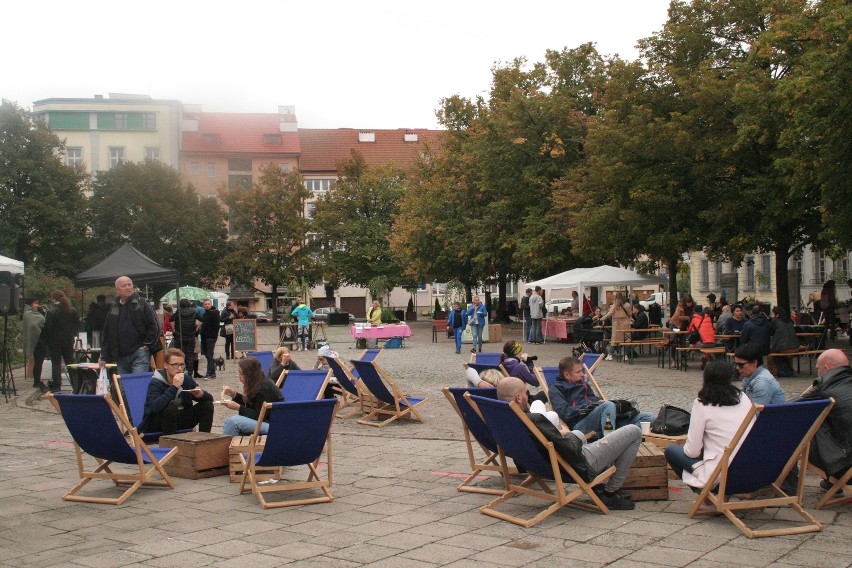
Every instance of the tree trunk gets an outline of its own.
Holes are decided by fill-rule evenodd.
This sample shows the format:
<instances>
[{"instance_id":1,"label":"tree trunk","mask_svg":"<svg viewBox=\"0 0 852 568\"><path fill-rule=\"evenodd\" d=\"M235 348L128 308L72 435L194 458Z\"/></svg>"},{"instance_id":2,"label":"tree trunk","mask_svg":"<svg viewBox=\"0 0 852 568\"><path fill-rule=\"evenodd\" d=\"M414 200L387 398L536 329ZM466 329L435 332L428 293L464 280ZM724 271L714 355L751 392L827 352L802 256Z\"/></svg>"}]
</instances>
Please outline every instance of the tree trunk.
<instances>
[{"instance_id":1,"label":"tree trunk","mask_svg":"<svg viewBox=\"0 0 852 568\"><path fill-rule=\"evenodd\" d=\"M774 251L776 256L775 278L776 280L776 304L790 312L789 284L788 279L788 264L790 256L790 247L786 245L781 245Z\"/></svg>"},{"instance_id":2,"label":"tree trunk","mask_svg":"<svg viewBox=\"0 0 852 568\"><path fill-rule=\"evenodd\" d=\"M498 297L499 307L497 311L497 321L504 323L509 323L507 312L507 298L506 294L507 276L503 272L498 275Z\"/></svg>"},{"instance_id":3,"label":"tree trunk","mask_svg":"<svg viewBox=\"0 0 852 568\"><path fill-rule=\"evenodd\" d=\"M270 283L272 291L271 293L272 303L272 322L277 324L278 320L278 311L277 307L278 305L277 301L278 297L277 288L277 282L272 282Z\"/></svg>"},{"instance_id":4,"label":"tree trunk","mask_svg":"<svg viewBox=\"0 0 852 568\"><path fill-rule=\"evenodd\" d=\"M666 260L669 272L668 277L669 283L668 287L669 299L669 312L668 317L671 317L675 310L678 302L677 281L677 265L681 255L674 255Z\"/></svg>"}]
</instances>

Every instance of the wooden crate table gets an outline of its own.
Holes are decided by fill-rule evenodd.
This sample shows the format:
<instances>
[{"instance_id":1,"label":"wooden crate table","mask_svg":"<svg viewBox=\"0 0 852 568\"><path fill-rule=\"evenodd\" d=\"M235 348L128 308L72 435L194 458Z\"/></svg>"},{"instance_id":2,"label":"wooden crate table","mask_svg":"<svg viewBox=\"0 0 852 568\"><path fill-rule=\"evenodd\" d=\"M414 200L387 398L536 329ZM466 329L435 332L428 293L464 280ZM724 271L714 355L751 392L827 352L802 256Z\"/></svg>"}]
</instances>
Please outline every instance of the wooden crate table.
<instances>
[{"instance_id":1,"label":"wooden crate table","mask_svg":"<svg viewBox=\"0 0 852 568\"><path fill-rule=\"evenodd\" d=\"M240 482L243 471L242 463L240 457L240 453L248 453L248 448L251 436L234 436L231 441L228 451L229 455L229 470L231 482ZM258 468L256 477L258 481L264 481L274 479L279 479L281 470L279 466L269 468ZM265 444L265 440L266 436L259 436L256 448L261 451Z\"/></svg>"},{"instance_id":2,"label":"wooden crate table","mask_svg":"<svg viewBox=\"0 0 852 568\"><path fill-rule=\"evenodd\" d=\"M172 476L189 479L198 479L228 474L228 449L232 438L226 435L203 432L190 432L180 434L161 436L159 440L159 447L164 448L178 447L178 452L165 466L166 471Z\"/></svg>"},{"instance_id":3,"label":"wooden crate table","mask_svg":"<svg viewBox=\"0 0 852 568\"><path fill-rule=\"evenodd\" d=\"M633 501L668 500L668 479L665 459L662 449L651 443L643 442L640 447L636 458L631 466L628 476L622 487L630 494Z\"/></svg>"},{"instance_id":4,"label":"wooden crate table","mask_svg":"<svg viewBox=\"0 0 852 568\"><path fill-rule=\"evenodd\" d=\"M669 445L674 443L682 446L686 443L687 436L686 434L677 436L671 436L653 433L644 434L643 438L646 443L650 443L655 445L663 450ZM678 477L673 470L669 466L668 471L669 479L678 479Z\"/></svg>"}]
</instances>

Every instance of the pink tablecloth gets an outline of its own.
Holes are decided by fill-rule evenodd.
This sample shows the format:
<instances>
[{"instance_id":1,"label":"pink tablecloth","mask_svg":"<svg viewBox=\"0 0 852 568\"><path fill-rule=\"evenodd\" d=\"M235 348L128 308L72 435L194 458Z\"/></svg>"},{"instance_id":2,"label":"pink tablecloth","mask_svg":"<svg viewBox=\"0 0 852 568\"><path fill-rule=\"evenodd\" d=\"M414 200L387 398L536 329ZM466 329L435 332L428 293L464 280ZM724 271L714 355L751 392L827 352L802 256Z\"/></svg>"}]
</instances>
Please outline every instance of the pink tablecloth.
<instances>
[{"instance_id":1,"label":"pink tablecloth","mask_svg":"<svg viewBox=\"0 0 852 568\"><path fill-rule=\"evenodd\" d=\"M570 335L575 318L570 320L550 317L542 321L542 333L544 338L553 337L567 340Z\"/></svg>"},{"instance_id":2,"label":"pink tablecloth","mask_svg":"<svg viewBox=\"0 0 852 568\"><path fill-rule=\"evenodd\" d=\"M353 338L386 339L396 337L411 337L411 330L409 326L404 324L398 325L386 325L379 327L372 327L364 328L359 331L353 326L349 329Z\"/></svg>"}]
</instances>

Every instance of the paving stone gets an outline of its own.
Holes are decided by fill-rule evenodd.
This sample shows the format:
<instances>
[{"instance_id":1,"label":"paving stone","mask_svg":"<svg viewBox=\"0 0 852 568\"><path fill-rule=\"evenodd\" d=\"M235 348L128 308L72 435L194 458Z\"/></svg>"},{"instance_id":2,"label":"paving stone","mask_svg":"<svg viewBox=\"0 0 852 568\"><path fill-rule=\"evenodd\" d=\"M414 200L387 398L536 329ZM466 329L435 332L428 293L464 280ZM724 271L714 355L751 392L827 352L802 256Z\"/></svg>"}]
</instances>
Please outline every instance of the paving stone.
<instances>
[{"instance_id":1,"label":"paving stone","mask_svg":"<svg viewBox=\"0 0 852 568\"><path fill-rule=\"evenodd\" d=\"M686 566L703 555L702 552L693 551L660 547L660 546L649 545L622 558L621 562L627 563L642 562L659 565L681 567Z\"/></svg>"}]
</instances>

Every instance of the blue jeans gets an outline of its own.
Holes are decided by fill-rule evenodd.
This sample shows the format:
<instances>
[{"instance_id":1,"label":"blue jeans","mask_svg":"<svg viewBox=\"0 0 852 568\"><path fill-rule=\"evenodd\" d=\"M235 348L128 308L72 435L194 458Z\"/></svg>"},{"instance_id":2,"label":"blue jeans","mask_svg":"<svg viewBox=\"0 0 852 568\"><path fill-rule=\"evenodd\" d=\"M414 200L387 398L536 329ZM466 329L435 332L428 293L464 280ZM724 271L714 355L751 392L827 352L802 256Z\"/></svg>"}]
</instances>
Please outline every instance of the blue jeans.
<instances>
[{"instance_id":1,"label":"blue jeans","mask_svg":"<svg viewBox=\"0 0 852 568\"><path fill-rule=\"evenodd\" d=\"M463 327L457 327L453 328L453 332L455 341L456 350L457 354L461 349Z\"/></svg>"},{"instance_id":2,"label":"blue jeans","mask_svg":"<svg viewBox=\"0 0 852 568\"><path fill-rule=\"evenodd\" d=\"M245 436L253 434L257 424L256 420L240 415L234 415L224 420L223 427L223 434L231 436ZM265 436L268 432L269 426L267 422L263 422L260 428L260 434Z\"/></svg>"},{"instance_id":3,"label":"blue jeans","mask_svg":"<svg viewBox=\"0 0 852 568\"><path fill-rule=\"evenodd\" d=\"M482 348L482 330L481 326L475 325L471 325L470 328L472 333L472 337L473 343L472 348L477 351L481 352Z\"/></svg>"},{"instance_id":4,"label":"blue jeans","mask_svg":"<svg viewBox=\"0 0 852 568\"><path fill-rule=\"evenodd\" d=\"M211 377L215 377L216 373L215 367L214 354L215 345L217 341L217 337L207 338L202 337L202 347L203 353L207 361L207 369L206 376Z\"/></svg>"},{"instance_id":5,"label":"blue jeans","mask_svg":"<svg viewBox=\"0 0 852 568\"><path fill-rule=\"evenodd\" d=\"M616 408L614 403L610 401L602 401L594 410L574 425L572 429L582 431L583 433L596 432L598 437L602 437L607 418L609 418L611 423L617 429L629 424L640 426L640 422L645 421L652 422L656 415L646 412L640 412L633 417L629 422L618 422L616 416Z\"/></svg>"},{"instance_id":6,"label":"blue jeans","mask_svg":"<svg viewBox=\"0 0 852 568\"><path fill-rule=\"evenodd\" d=\"M130 354L119 358L117 364L117 373L121 375L146 372L150 370L150 352L145 348L140 346L137 350Z\"/></svg>"},{"instance_id":7,"label":"blue jeans","mask_svg":"<svg viewBox=\"0 0 852 568\"><path fill-rule=\"evenodd\" d=\"M542 341L541 328L542 318L532 318L529 332L528 341L530 343L541 343Z\"/></svg>"},{"instance_id":8,"label":"blue jeans","mask_svg":"<svg viewBox=\"0 0 852 568\"><path fill-rule=\"evenodd\" d=\"M666 447L664 452L666 460L678 477L682 478L684 470L692 471L694 465L703 459L703 457L691 458L685 455L683 448L676 444L671 444Z\"/></svg>"}]
</instances>

